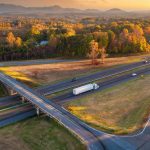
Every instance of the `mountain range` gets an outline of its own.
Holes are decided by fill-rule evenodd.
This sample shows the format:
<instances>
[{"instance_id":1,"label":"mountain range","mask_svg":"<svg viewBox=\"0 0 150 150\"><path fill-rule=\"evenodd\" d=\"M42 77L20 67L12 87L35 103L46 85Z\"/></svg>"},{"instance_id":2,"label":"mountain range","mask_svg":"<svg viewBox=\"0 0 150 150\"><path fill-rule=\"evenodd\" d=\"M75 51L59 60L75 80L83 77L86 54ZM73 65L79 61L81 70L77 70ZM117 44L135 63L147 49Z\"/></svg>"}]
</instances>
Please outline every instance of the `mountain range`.
<instances>
[{"instance_id":1,"label":"mountain range","mask_svg":"<svg viewBox=\"0 0 150 150\"><path fill-rule=\"evenodd\" d=\"M64 8L57 5L46 7L26 7L17 5L9 4L0 4L0 14L25 14L53 14L57 15L61 14L90 14L107 15L121 15L125 16L131 14L129 15L133 15L141 13L149 13L150 11L138 12L130 12L126 11L116 8L111 9L106 11L102 11L97 9L88 9L84 10L73 8Z\"/></svg>"}]
</instances>

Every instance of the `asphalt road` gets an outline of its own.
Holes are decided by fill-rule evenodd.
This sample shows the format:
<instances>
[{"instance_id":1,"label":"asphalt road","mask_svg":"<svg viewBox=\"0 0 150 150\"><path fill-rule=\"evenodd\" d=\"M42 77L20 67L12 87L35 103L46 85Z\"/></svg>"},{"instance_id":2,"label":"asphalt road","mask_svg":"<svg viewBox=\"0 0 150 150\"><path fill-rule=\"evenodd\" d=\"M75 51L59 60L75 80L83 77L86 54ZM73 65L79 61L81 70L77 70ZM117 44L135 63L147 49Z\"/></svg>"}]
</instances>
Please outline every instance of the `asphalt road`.
<instances>
[{"instance_id":1,"label":"asphalt road","mask_svg":"<svg viewBox=\"0 0 150 150\"><path fill-rule=\"evenodd\" d=\"M63 81L52 85L48 85L35 89L38 93L46 95L52 94L59 91L70 88L71 87L75 87L85 83L85 84L89 82L90 80L92 83L92 80L100 79L108 77L112 77L111 76L119 73L122 72L145 65L150 65L150 63L146 64L145 64L142 62L136 62L138 63L134 63L117 67L110 69L105 70L90 74L91 75L86 75L78 78L77 81L72 82L71 80ZM0 99L0 104L6 106L6 107L10 105L10 107L12 102L12 106L16 102L17 105L17 100L21 98L20 97L19 95L14 95L16 96L12 96Z\"/></svg>"},{"instance_id":2,"label":"asphalt road","mask_svg":"<svg viewBox=\"0 0 150 150\"><path fill-rule=\"evenodd\" d=\"M147 74L150 72L150 68L145 68L147 69L142 69L136 72L137 74L137 76L133 77L132 78L131 73L117 77L110 79L109 80L98 83L100 87L98 90L92 91L87 92L80 95L75 96L72 92L67 92L69 93L61 94L60 96L56 96L50 100L53 101L53 102L58 104L61 105L68 101L76 99L80 97L84 97L86 95L96 92L106 89L121 83L124 82L135 79L136 78L140 76L140 75ZM3 98L0 101L1 107L9 107L7 106L12 105L21 104L22 103L19 96L15 95L13 96L11 96ZM44 94L43 92L42 94Z\"/></svg>"},{"instance_id":3,"label":"asphalt road","mask_svg":"<svg viewBox=\"0 0 150 150\"><path fill-rule=\"evenodd\" d=\"M146 128L146 133L148 133L148 134L145 134L145 130L140 136L133 137L135 136L125 137L114 136L112 135L106 134L102 132L96 130L90 127L84 123L74 116L72 116L71 114L71 118L76 121L74 122L79 122L79 124L91 132L98 137L99 137L102 142L105 149L116 150L128 149L135 150L139 148L144 150L148 150L145 148L147 148L149 144L148 140L149 142L149 129ZM116 84L120 83L120 81L122 82L133 79L136 77L132 77L131 74L116 78L115 80L113 79L103 83L101 83L101 87L100 90L102 90L104 88L108 88L108 86L112 86ZM146 71L146 73L150 73L150 70L148 69L144 69L139 71L138 70L138 75L144 74ZM66 114L70 116L70 115L67 111ZM86 93L84 94L88 94L90 93ZM139 139L140 137L140 141L139 143ZM144 135L144 139L143 137Z\"/></svg>"},{"instance_id":4,"label":"asphalt road","mask_svg":"<svg viewBox=\"0 0 150 150\"><path fill-rule=\"evenodd\" d=\"M97 135L103 143L105 149L112 150L117 150L121 149L128 150L149 150L150 148L150 118L146 123L145 127L142 130L135 134L126 136L117 136L109 134L96 130L92 128L86 124L83 126L85 126L90 129L89 130ZM146 74L150 74L150 67L149 69L145 69L135 72L139 75L135 77L130 76L132 75L131 74L122 76L114 79L111 79L105 82L98 84L100 85L100 89L96 91L93 91L96 92L111 87L126 81L132 80L138 77L140 77L140 75ZM60 104L63 104L64 102L72 100L78 98L76 97L81 97L92 93L94 92L92 91L90 92L85 93L82 95L75 96L71 93L67 93L58 97L54 98L53 101L55 101ZM76 119L75 117L74 119Z\"/></svg>"},{"instance_id":5,"label":"asphalt road","mask_svg":"<svg viewBox=\"0 0 150 150\"><path fill-rule=\"evenodd\" d=\"M6 85L10 87L24 97L34 105L39 108L44 113L58 121L61 124L77 136L86 144L88 149L95 150L103 150L103 145L102 145L100 140L92 133L83 126L78 122L73 119L72 120L71 114L59 106L55 104L48 100L44 97L39 94L23 84L22 84L14 79L2 73L0 73L0 81Z\"/></svg>"},{"instance_id":6,"label":"asphalt road","mask_svg":"<svg viewBox=\"0 0 150 150\"><path fill-rule=\"evenodd\" d=\"M46 64L50 64L64 62L68 62L79 61L77 60L73 60L69 59L71 60L63 59L40 59L38 60L32 60L18 61L12 61L0 62L0 67L11 66L22 66L35 65Z\"/></svg>"},{"instance_id":7,"label":"asphalt road","mask_svg":"<svg viewBox=\"0 0 150 150\"><path fill-rule=\"evenodd\" d=\"M17 115L23 112L24 114L24 112L28 112L35 109L32 107L34 106L27 104L23 105L19 105L13 106L8 109L0 110L0 122L1 122L7 119Z\"/></svg>"},{"instance_id":8,"label":"asphalt road","mask_svg":"<svg viewBox=\"0 0 150 150\"><path fill-rule=\"evenodd\" d=\"M14 96L9 96L1 98L0 99L0 110L4 108L6 108L17 105L17 104L21 104L22 103L21 100L20 96L16 95L12 95Z\"/></svg>"},{"instance_id":9,"label":"asphalt road","mask_svg":"<svg viewBox=\"0 0 150 150\"><path fill-rule=\"evenodd\" d=\"M137 148L142 149L148 150L146 148L150 145L145 141L149 141L150 140L149 137L145 136L146 135L150 136L149 135L149 128L148 126L145 131L139 136L134 137L136 138L131 137L120 137L109 135L106 134L96 130L92 129L82 122L80 122L80 124L87 128L89 129L87 130L93 130L90 132L95 132L94 134L100 137L100 138L103 142L104 146L108 149L110 149L110 148L115 150L120 149L139 149ZM129 76L125 76L127 75L118 78L114 80L110 80L106 82L100 84L101 88L99 89L101 90L120 83L134 78L130 76L132 75L130 74ZM139 74L139 75L144 73L145 72L149 73L149 70L143 70L137 73ZM61 99L60 97L61 101L62 101L67 98L63 97L67 95L63 95ZM76 117L72 116L74 120L79 121ZM139 137L142 137L139 143ZM67 97L69 98L73 98L72 95L71 97ZM84 94L88 94L90 93L86 93ZM104 139L101 137L105 137ZM143 135L145 137L143 138ZM145 139L146 140L142 140L144 139ZM147 132L148 134L146 134ZM131 138L131 140L129 139ZM59 104L59 101L58 102ZM149 126L149 123L148 124Z\"/></svg>"},{"instance_id":10,"label":"asphalt road","mask_svg":"<svg viewBox=\"0 0 150 150\"><path fill-rule=\"evenodd\" d=\"M63 91L61 90L67 89L71 87L80 86L78 85L89 83L87 82L91 82L95 80L102 79L107 77L111 77L112 76L123 72L128 70L128 71L133 69L135 68L142 67L150 65L150 62L146 64L145 64L142 62L136 62L138 63L134 63L130 64L117 67L105 70L90 74L91 75L87 75L77 78L77 80L73 82L70 80L60 82L53 85L49 85L37 88L36 90L35 88L36 91L42 94L44 93L44 95L48 95L52 94L56 92Z\"/></svg>"},{"instance_id":11,"label":"asphalt road","mask_svg":"<svg viewBox=\"0 0 150 150\"><path fill-rule=\"evenodd\" d=\"M5 119L0 121L0 127L3 127L10 124L23 120L27 118L28 118L32 117L36 115L36 113L35 109L32 109L28 111L26 110L25 110L21 112L20 111L18 112L17 110L15 115L9 115L9 117L5 118Z\"/></svg>"},{"instance_id":12,"label":"asphalt road","mask_svg":"<svg viewBox=\"0 0 150 150\"><path fill-rule=\"evenodd\" d=\"M106 80L108 81L100 82L101 83L97 82L97 83L100 87L99 89L92 91L88 91L90 92L83 93L79 95L73 95L73 93L71 92L67 92L69 93L61 94L60 96L56 96L50 100L52 100L52 101L61 105L62 104L63 104L68 101L76 99L80 97L84 97L85 95L89 95L89 94L104 90L105 89L115 86L124 82L126 82L130 80L137 79L135 78L142 76L140 75L150 74L150 66L149 68L143 69L140 70L135 72L136 74L137 72L137 76L134 76L134 78L131 74L131 73L117 77L110 79Z\"/></svg>"}]
</instances>

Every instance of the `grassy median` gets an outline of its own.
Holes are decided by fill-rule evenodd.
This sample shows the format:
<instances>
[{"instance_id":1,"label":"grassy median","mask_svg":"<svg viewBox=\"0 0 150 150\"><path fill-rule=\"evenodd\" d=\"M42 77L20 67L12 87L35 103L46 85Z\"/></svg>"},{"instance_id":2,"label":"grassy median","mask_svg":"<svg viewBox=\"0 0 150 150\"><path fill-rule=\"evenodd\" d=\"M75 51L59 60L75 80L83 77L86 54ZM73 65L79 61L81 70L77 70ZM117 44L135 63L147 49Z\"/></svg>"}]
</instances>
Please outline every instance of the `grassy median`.
<instances>
[{"instance_id":1,"label":"grassy median","mask_svg":"<svg viewBox=\"0 0 150 150\"><path fill-rule=\"evenodd\" d=\"M139 129L143 126L144 122L146 121L150 111L150 76L148 75L141 78L141 77L132 81L127 82L122 84L102 91L97 93L92 94L82 98L66 103L64 106L66 108L72 113L91 125L96 128L110 133L121 134L125 134L133 132Z\"/></svg>"},{"instance_id":2,"label":"grassy median","mask_svg":"<svg viewBox=\"0 0 150 150\"><path fill-rule=\"evenodd\" d=\"M78 150L84 150L87 148L82 144L81 144L79 140L74 137L70 132L63 127L61 126L53 120L50 119L46 117L36 117L13 125L3 128L0 129L0 149L3 150L3 149L8 150Z\"/></svg>"}]
</instances>

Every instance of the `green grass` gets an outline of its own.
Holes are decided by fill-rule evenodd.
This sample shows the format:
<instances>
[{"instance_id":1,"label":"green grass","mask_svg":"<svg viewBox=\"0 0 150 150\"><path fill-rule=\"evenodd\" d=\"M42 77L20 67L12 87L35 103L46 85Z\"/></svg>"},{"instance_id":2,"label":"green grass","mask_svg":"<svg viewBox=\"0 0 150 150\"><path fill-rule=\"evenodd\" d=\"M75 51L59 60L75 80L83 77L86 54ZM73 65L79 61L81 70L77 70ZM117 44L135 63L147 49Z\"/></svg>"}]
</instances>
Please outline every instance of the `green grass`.
<instances>
[{"instance_id":1,"label":"green grass","mask_svg":"<svg viewBox=\"0 0 150 150\"><path fill-rule=\"evenodd\" d=\"M46 117L36 117L16 124L5 127L0 129L0 149L5 148L3 149L20 150L69 150L84 150L87 148L82 144L81 144L79 140L75 137L67 130L56 122ZM5 143L10 143L8 144Z\"/></svg>"},{"instance_id":2,"label":"green grass","mask_svg":"<svg viewBox=\"0 0 150 150\"><path fill-rule=\"evenodd\" d=\"M4 90L4 89L0 83L0 97L2 97L6 95L5 91Z\"/></svg>"},{"instance_id":3,"label":"green grass","mask_svg":"<svg viewBox=\"0 0 150 150\"><path fill-rule=\"evenodd\" d=\"M70 102L68 102L63 106L66 108L74 114L89 124L98 129L106 131L110 133L120 134L124 134L133 132L141 128L146 120L149 114L150 110L150 76L146 76L143 78L141 77L132 81L127 82L102 91L87 96Z\"/></svg>"}]
</instances>

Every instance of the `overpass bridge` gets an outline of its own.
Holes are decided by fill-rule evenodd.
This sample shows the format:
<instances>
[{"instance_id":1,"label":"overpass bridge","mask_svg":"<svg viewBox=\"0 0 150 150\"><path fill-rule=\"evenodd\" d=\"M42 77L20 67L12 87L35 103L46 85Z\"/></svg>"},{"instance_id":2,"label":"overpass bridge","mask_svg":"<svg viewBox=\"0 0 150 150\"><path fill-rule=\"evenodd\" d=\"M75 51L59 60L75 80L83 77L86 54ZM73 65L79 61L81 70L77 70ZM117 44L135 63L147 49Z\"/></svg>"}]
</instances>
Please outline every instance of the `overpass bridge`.
<instances>
[{"instance_id":1,"label":"overpass bridge","mask_svg":"<svg viewBox=\"0 0 150 150\"><path fill-rule=\"evenodd\" d=\"M48 116L53 118L69 130L79 138L85 144L86 144L88 149L91 150L104 150L104 148L100 140L92 133L88 129L84 127L80 124L70 117L70 113L65 110L61 107L56 104L55 104L49 100L48 100L43 96L34 91L25 85L8 76L1 72L0 73L0 81L5 85L10 88L24 98L34 105L35 107L39 109Z\"/></svg>"},{"instance_id":2,"label":"overpass bridge","mask_svg":"<svg viewBox=\"0 0 150 150\"><path fill-rule=\"evenodd\" d=\"M44 112L45 113L49 116L55 118L59 123L63 125L81 139L88 147L88 149L93 149L93 150L97 149L99 150L103 149L114 150L134 150L141 149L143 150L143 146L145 146L144 148L145 150L149 150L145 148L145 147L149 147L148 142L147 142L150 138L150 136L149 131L150 133L149 124L148 125L148 126L141 135L131 137L129 136L125 137L113 136L102 133L95 130L93 130L85 124L79 121L79 119L72 115L68 112L56 104L55 104L49 100L37 93L43 93L39 91L43 90L42 88L35 91L32 90L23 84L22 84L14 79L2 73L0 73L0 82L2 82L4 86L6 86L11 92L11 94L15 94L17 92L23 99L25 98L37 108ZM49 91L49 87L43 92Z\"/></svg>"},{"instance_id":3,"label":"overpass bridge","mask_svg":"<svg viewBox=\"0 0 150 150\"><path fill-rule=\"evenodd\" d=\"M144 128L142 134L135 136L122 136L124 137L106 134L91 128L87 125L71 114L67 111L65 110L61 107L42 96L36 91L34 91L28 87L12 78L2 73L0 73L0 82L1 82L6 86L10 88L13 92L17 92L18 94L19 95L26 99L36 107L49 116L52 117L81 139L83 143L87 145L88 149L97 150L105 149L108 150L138 150L136 149L144 150L148 150L149 144L150 135L149 124L146 124L148 128ZM148 123L150 122L149 120Z\"/></svg>"}]
</instances>

